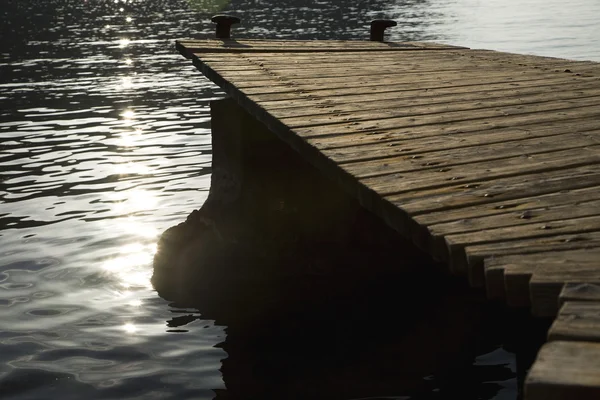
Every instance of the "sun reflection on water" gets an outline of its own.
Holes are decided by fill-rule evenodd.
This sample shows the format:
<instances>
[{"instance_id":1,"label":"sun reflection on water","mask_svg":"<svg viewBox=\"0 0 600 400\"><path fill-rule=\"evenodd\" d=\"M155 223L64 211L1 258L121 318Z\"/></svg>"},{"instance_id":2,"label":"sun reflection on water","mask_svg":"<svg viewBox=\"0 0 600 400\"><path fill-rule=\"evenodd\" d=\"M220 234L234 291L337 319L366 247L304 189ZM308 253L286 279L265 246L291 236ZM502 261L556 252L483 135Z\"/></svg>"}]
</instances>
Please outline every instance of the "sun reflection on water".
<instances>
[{"instance_id":1,"label":"sun reflection on water","mask_svg":"<svg viewBox=\"0 0 600 400\"><path fill-rule=\"evenodd\" d=\"M139 307L144 303L141 300L137 299L136 299L128 302L129 305L133 307Z\"/></svg>"},{"instance_id":2,"label":"sun reflection on water","mask_svg":"<svg viewBox=\"0 0 600 400\"><path fill-rule=\"evenodd\" d=\"M121 80L121 85L123 89L129 89L133 87L132 77L123 77Z\"/></svg>"},{"instance_id":3,"label":"sun reflection on water","mask_svg":"<svg viewBox=\"0 0 600 400\"><path fill-rule=\"evenodd\" d=\"M138 330L136 326L132 323L127 323L123 325L123 330L128 333L131 334L135 333Z\"/></svg>"},{"instance_id":4,"label":"sun reflection on water","mask_svg":"<svg viewBox=\"0 0 600 400\"><path fill-rule=\"evenodd\" d=\"M139 243L131 243L123 246L119 249L119 255L104 262L102 266L103 270L117 278L120 286L127 289L132 288L142 288L149 289L153 287L150 282L151 272L148 266L152 261L156 247L154 244L150 245Z\"/></svg>"},{"instance_id":5,"label":"sun reflection on water","mask_svg":"<svg viewBox=\"0 0 600 400\"><path fill-rule=\"evenodd\" d=\"M127 119L131 119L133 118L135 114L132 110L127 109L120 114L123 118Z\"/></svg>"},{"instance_id":6,"label":"sun reflection on water","mask_svg":"<svg viewBox=\"0 0 600 400\"><path fill-rule=\"evenodd\" d=\"M137 128L132 131L124 131L120 133L119 140L119 146L124 147L133 147L141 143L143 139L143 132L141 128Z\"/></svg>"}]
</instances>

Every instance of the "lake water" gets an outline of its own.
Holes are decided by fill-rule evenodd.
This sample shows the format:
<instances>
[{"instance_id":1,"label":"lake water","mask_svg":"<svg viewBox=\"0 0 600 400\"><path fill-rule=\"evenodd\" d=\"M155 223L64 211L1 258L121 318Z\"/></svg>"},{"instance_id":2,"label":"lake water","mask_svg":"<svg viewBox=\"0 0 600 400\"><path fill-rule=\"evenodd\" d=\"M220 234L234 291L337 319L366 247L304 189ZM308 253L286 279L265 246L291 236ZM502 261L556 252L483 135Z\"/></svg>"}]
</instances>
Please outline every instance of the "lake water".
<instances>
[{"instance_id":1,"label":"lake water","mask_svg":"<svg viewBox=\"0 0 600 400\"><path fill-rule=\"evenodd\" d=\"M160 298L149 284L156 241L161 231L184 220L206 198L210 183L211 147L209 131L209 101L223 95L173 49L174 38L211 37L214 29L202 7L221 7L243 18L243 25L234 27L234 35L257 38L342 39L367 39L369 20L382 17L396 19L399 26L390 30L391 40L426 40L475 47L578 59L600 61L600 3L596 0L464 0L350 1L251 0L245 1L159 0L4 0L0 12L0 333L0 399L123 399L144 398L211 399L217 390L222 398L227 398L220 367L227 354L216 345L226 338L225 327L203 318L196 310L180 308ZM492 384L480 368L470 398L515 399L514 374ZM477 356L472 365L483 367L494 365L512 372L512 357L500 347ZM444 398L434 386L425 398Z\"/></svg>"}]
</instances>

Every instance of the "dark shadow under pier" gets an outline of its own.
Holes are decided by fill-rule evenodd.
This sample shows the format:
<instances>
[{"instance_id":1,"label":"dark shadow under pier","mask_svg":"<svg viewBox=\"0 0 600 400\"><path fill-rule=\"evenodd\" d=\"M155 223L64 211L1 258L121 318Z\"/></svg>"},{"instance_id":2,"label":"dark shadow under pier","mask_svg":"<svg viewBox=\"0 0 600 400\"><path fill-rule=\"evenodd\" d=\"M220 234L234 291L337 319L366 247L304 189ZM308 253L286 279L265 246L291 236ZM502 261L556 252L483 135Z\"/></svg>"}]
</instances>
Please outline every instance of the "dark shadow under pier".
<instances>
[{"instance_id":1,"label":"dark shadow under pier","mask_svg":"<svg viewBox=\"0 0 600 400\"><path fill-rule=\"evenodd\" d=\"M218 391L218 399L353 399L377 396L418 399L490 399L503 390L511 398L517 398L518 385L544 337L546 326L487 302L482 295L445 273L444 269L317 172L265 127L246 114L235 102L229 99L212 103L213 147L214 151L212 185L208 201L181 224L163 233L155 259L153 283L161 296L179 305L198 309L203 316L227 327L227 339L221 344L230 356L223 361L222 372L228 391ZM530 337L523 339L523 324L529 324Z\"/></svg>"}]
</instances>

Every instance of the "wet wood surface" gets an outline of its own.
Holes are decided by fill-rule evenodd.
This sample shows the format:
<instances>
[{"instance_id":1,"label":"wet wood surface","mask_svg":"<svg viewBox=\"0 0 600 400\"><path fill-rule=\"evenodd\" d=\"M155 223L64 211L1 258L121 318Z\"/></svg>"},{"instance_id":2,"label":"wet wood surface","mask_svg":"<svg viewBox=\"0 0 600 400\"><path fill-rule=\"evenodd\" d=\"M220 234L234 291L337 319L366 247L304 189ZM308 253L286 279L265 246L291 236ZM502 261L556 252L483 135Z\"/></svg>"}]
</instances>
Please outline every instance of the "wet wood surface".
<instances>
[{"instance_id":1,"label":"wet wood surface","mask_svg":"<svg viewBox=\"0 0 600 400\"><path fill-rule=\"evenodd\" d=\"M600 354L598 320L600 301L600 98L600 63L512 54L429 43L390 43L359 41L188 40L178 42L176 48L245 109L329 178L355 197L366 207L438 260L445 261L453 273L465 275L473 286L485 288L490 298L500 299L515 307L529 307L536 317L557 317L548 340L529 377L527 399L586 398L591 393L600 398L599 364L588 355ZM576 378L576 369L585 366L597 368L594 374Z\"/></svg>"}]
</instances>

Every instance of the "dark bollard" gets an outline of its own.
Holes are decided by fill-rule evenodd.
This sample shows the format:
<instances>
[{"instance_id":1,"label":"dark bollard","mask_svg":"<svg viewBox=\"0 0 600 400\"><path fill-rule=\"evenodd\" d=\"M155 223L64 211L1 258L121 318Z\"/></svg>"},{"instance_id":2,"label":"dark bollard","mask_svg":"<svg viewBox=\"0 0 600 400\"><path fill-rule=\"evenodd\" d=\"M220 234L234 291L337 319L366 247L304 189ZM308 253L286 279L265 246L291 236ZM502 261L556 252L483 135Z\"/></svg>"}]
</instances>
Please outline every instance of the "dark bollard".
<instances>
[{"instance_id":1,"label":"dark bollard","mask_svg":"<svg viewBox=\"0 0 600 400\"><path fill-rule=\"evenodd\" d=\"M232 24L237 24L242 21L238 18L233 16L225 15L216 15L211 18L212 22L216 23L216 38L221 39L230 39L230 32Z\"/></svg>"},{"instance_id":2,"label":"dark bollard","mask_svg":"<svg viewBox=\"0 0 600 400\"><path fill-rule=\"evenodd\" d=\"M397 25L396 21L390 20L374 20L371 22L370 33L370 41L378 41L383 42L385 29L389 27L393 27Z\"/></svg>"}]
</instances>

